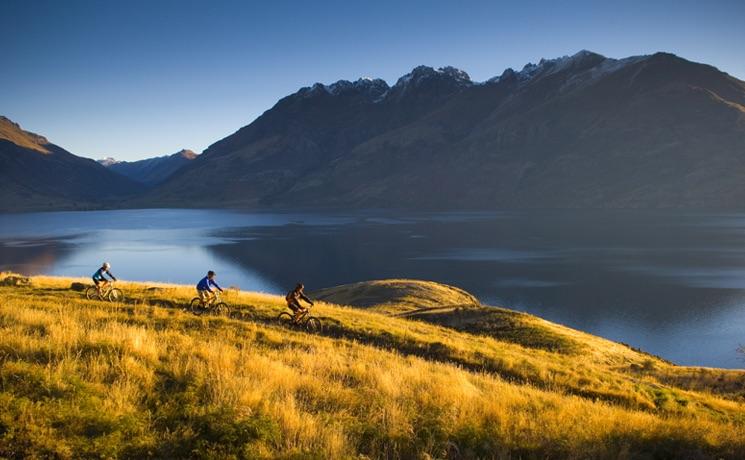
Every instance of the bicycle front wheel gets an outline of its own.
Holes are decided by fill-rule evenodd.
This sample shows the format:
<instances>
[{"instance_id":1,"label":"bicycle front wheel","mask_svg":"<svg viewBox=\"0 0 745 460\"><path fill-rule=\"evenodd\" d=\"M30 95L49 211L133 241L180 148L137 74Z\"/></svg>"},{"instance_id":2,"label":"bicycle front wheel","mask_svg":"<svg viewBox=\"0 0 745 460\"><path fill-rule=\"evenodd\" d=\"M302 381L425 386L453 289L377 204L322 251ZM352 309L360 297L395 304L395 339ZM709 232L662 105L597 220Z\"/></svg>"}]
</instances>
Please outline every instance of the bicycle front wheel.
<instances>
[{"instance_id":1,"label":"bicycle front wheel","mask_svg":"<svg viewBox=\"0 0 745 460\"><path fill-rule=\"evenodd\" d=\"M86 289L85 294L87 299L91 300L98 299L99 297L98 291L96 287L95 286L91 286Z\"/></svg>"},{"instance_id":2,"label":"bicycle front wheel","mask_svg":"<svg viewBox=\"0 0 745 460\"><path fill-rule=\"evenodd\" d=\"M119 302L123 301L124 297L123 293L120 289L116 288L114 288L109 292L108 296L108 300L111 302Z\"/></svg>"},{"instance_id":3,"label":"bicycle front wheel","mask_svg":"<svg viewBox=\"0 0 745 460\"><path fill-rule=\"evenodd\" d=\"M203 314L204 312L204 307L202 306L201 299L197 297L196 297L191 300L189 310L195 315L199 316Z\"/></svg>"},{"instance_id":4,"label":"bicycle front wheel","mask_svg":"<svg viewBox=\"0 0 745 460\"><path fill-rule=\"evenodd\" d=\"M319 319L315 317L311 317L306 321L305 325L306 329L310 332L320 332L322 328L322 327L321 323Z\"/></svg>"},{"instance_id":5,"label":"bicycle front wheel","mask_svg":"<svg viewBox=\"0 0 745 460\"><path fill-rule=\"evenodd\" d=\"M225 315L229 316L230 312L230 309L227 304L223 302L219 302L214 306L212 311L214 315Z\"/></svg>"}]
</instances>

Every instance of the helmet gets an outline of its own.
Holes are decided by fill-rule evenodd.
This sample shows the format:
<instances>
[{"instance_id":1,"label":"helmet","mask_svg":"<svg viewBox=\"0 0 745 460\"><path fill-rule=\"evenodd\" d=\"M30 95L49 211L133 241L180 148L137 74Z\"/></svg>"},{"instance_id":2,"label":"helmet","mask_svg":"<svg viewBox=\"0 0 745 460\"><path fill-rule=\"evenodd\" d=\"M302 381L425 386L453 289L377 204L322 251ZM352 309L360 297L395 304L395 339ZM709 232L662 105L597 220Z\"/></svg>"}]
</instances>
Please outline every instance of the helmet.
<instances>
[{"instance_id":1,"label":"helmet","mask_svg":"<svg viewBox=\"0 0 745 460\"><path fill-rule=\"evenodd\" d=\"M104 261L103 266L105 269L109 269L111 267L110 263L106 262L105 263Z\"/></svg>"}]
</instances>

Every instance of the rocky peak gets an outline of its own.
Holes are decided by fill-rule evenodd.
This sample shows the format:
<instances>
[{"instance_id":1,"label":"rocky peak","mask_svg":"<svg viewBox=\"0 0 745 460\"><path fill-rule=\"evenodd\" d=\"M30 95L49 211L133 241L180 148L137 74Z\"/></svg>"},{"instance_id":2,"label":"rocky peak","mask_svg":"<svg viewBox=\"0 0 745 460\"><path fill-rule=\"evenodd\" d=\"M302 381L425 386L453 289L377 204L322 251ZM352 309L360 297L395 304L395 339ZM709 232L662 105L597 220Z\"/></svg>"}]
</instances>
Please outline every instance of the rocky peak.
<instances>
[{"instance_id":1,"label":"rocky peak","mask_svg":"<svg viewBox=\"0 0 745 460\"><path fill-rule=\"evenodd\" d=\"M120 163L120 161L112 157L104 157L104 158L97 160L97 162L107 168L113 165Z\"/></svg>"},{"instance_id":2,"label":"rocky peak","mask_svg":"<svg viewBox=\"0 0 745 460\"><path fill-rule=\"evenodd\" d=\"M174 155L180 156L189 160L192 160L197 157L197 154L191 150L187 149L183 149L178 152Z\"/></svg>"},{"instance_id":3,"label":"rocky peak","mask_svg":"<svg viewBox=\"0 0 745 460\"><path fill-rule=\"evenodd\" d=\"M388 85L384 80L377 78L363 77L353 82L348 80L338 80L337 82L327 85L320 83L316 83L310 87L303 88L297 93L306 97L319 94L327 94L336 96L341 95L358 94L363 96L372 100L378 99L390 89Z\"/></svg>"},{"instance_id":4,"label":"rocky peak","mask_svg":"<svg viewBox=\"0 0 745 460\"><path fill-rule=\"evenodd\" d=\"M442 67L437 69L427 66L421 65L416 67L409 73L399 78L394 86L399 88L406 87L413 85L416 86L426 81L435 79L440 80L447 80L455 83L459 86L468 86L472 85L472 81L466 72L451 66Z\"/></svg>"}]
</instances>

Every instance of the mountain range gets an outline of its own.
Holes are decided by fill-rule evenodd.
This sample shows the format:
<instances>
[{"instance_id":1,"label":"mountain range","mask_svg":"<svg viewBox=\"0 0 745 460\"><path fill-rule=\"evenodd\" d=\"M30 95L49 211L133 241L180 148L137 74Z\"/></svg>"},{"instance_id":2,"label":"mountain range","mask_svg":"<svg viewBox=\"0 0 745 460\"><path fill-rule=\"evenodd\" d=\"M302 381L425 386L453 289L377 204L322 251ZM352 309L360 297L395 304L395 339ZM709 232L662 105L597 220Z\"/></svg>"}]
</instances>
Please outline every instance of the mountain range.
<instances>
[{"instance_id":1,"label":"mountain range","mask_svg":"<svg viewBox=\"0 0 745 460\"><path fill-rule=\"evenodd\" d=\"M142 169L128 175L151 185L124 203L129 206L205 206L274 208L307 207L363 208L488 209L510 207L581 208L612 207L640 207L742 208L745 196L745 83L708 65L691 62L666 52L614 60L586 50L573 55L526 65L519 71L510 69L484 82L473 82L464 70L418 66L391 86L382 80L369 78L308 86L286 97L247 126L210 146L198 158L185 162L160 183L147 180Z\"/></svg>"},{"instance_id":2,"label":"mountain range","mask_svg":"<svg viewBox=\"0 0 745 460\"><path fill-rule=\"evenodd\" d=\"M109 157L97 161L112 171L148 186L154 186L164 181L184 166L197 157L196 153L190 150L183 149L173 154L131 162L123 161L118 161Z\"/></svg>"},{"instance_id":3,"label":"mountain range","mask_svg":"<svg viewBox=\"0 0 745 460\"><path fill-rule=\"evenodd\" d=\"M307 87L283 99L248 126L209 147L198 160L149 194L147 201L172 206L185 201L197 205L348 207L408 207L441 209L521 207L741 207L745 200L745 83L707 65L694 63L666 53L615 60L585 50L572 56L526 65L520 72L508 68L498 77L476 84L465 72L449 67L438 69L420 66L389 87L383 80L364 79Z\"/></svg>"}]
</instances>

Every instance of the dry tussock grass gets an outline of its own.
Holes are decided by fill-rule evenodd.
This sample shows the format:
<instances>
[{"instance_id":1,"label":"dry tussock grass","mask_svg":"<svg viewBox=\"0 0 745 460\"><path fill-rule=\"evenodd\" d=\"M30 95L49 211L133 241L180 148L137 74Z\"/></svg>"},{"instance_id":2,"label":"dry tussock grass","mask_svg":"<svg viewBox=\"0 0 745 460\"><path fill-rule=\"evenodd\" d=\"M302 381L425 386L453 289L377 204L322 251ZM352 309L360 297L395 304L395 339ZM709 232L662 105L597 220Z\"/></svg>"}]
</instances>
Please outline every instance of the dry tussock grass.
<instances>
[{"instance_id":1,"label":"dry tussock grass","mask_svg":"<svg viewBox=\"0 0 745 460\"><path fill-rule=\"evenodd\" d=\"M176 304L185 303L193 294L189 288L169 285L155 293L146 289L153 284L120 284L137 303L112 304L86 300L66 289L70 279L37 277L28 288L0 288L0 407L0 456L100 457L241 458L305 456L348 458L364 455L376 458L556 458L636 458L640 457L737 458L745 449L745 406L736 390L718 389L719 395L706 387L717 372L727 377L734 389L741 373L676 367L605 340L569 330L565 332L588 347L607 347L615 357L607 363L600 352L553 352L419 322L325 304L315 311L329 327L322 336L280 328L271 320L282 308L282 297L233 291L226 298L241 313L237 319L192 316L175 308L156 308L148 302L165 297Z\"/></svg>"}]
</instances>

